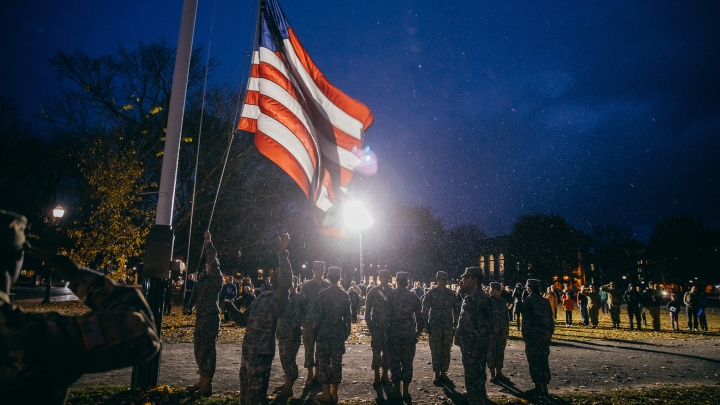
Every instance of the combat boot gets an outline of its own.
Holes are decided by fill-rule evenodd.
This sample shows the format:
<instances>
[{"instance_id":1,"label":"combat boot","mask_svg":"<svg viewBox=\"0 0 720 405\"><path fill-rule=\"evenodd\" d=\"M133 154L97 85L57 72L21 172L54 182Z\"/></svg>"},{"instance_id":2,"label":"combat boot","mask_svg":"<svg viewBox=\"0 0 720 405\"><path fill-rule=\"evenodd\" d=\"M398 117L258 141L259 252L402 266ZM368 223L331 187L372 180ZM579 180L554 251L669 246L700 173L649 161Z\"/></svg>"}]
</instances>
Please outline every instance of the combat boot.
<instances>
[{"instance_id":1,"label":"combat boot","mask_svg":"<svg viewBox=\"0 0 720 405\"><path fill-rule=\"evenodd\" d=\"M337 394L338 388L338 384L331 384L330 387L330 391L333 403L337 403L338 401L338 392Z\"/></svg>"},{"instance_id":2,"label":"combat boot","mask_svg":"<svg viewBox=\"0 0 720 405\"><path fill-rule=\"evenodd\" d=\"M277 395L277 397L282 398L289 398L293 397L293 389L294 381L290 381L289 379L286 379L284 385L280 386L278 390L276 391Z\"/></svg>"},{"instance_id":3,"label":"combat boot","mask_svg":"<svg viewBox=\"0 0 720 405\"><path fill-rule=\"evenodd\" d=\"M390 385L390 380L388 376L388 370L384 368L383 368L381 380L382 384L389 385Z\"/></svg>"},{"instance_id":4,"label":"combat boot","mask_svg":"<svg viewBox=\"0 0 720 405\"><path fill-rule=\"evenodd\" d=\"M530 398L544 395L542 387L542 384L536 383L535 383L533 389L525 391L523 394L524 397L530 397Z\"/></svg>"},{"instance_id":5,"label":"combat boot","mask_svg":"<svg viewBox=\"0 0 720 405\"><path fill-rule=\"evenodd\" d=\"M544 384L541 384L542 391L544 396L548 397L549 395L548 387L546 383L542 383Z\"/></svg>"},{"instance_id":6,"label":"combat boot","mask_svg":"<svg viewBox=\"0 0 720 405\"><path fill-rule=\"evenodd\" d=\"M411 399L411 397L409 393L409 384L411 383L407 383L403 382L402 387L402 396L403 400L410 401Z\"/></svg>"},{"instance_id":7,"label":"combat boot","mask_svg":"<svg viewBox=\"0 0 720 405\"><path fill-rule=\"evenodd\" d=\"M307 368L308 372L307 377L305 382L305 386L310 386L313 384L314 380L313 367L309 367L311 368Z\"/></svg>"},{"instance_id":8,"label":"combat boot","mask_svg":"<svg viewBox=\"0 0 720 405\"><path fill-rule=\"evenodd\" d=\"M200 375L200 379L199 388L193 393L193 397L198 398L202 396L206 397L210 397L213 393L212 388L212 378L210 377Z\"/></svg>"},{"instance_id":9,"label":"combat boot","mask_svg":"<svg viewBox=\"0 0 720 405\"><path fill-rule=\"evenodd\" d=\"M199 389L201 384L199 380L196 384L192 385L186 387L186 390L191 393L193 393Z\"/></svg>"},{"instance_id":10,"label":"combat boot","mask_svg":"<svg viewBox=\"0 0 720 405\"><path fill-rule=\"evenodd\" d=\"M376 388L380 386L381 385L381 381L379 369L374 369L374 376L373 387Z\"/></svg>"},{"instance_id":11,"label":"combat boot","mask_svg":"<svg viewBox=\"0 0 720 405\"><path fill-rule=\"evenodd\" d=\"M392 399L402 399L400 382L398 381L393 384L393 391L387 396Z\"/></svg>"},{"instance_id":12,"label":"combat boot","mask_svg":"<svg viewBox=\"0 0 720 405\"><path fill-rule=\"evenodd\" d=\"M323 384L322 389L323 387L323 392L319 394L316 395L315 399L322 402L330 402L334 399L330 391L330 385L328 384Z\"/></svg>"}]
</instances>

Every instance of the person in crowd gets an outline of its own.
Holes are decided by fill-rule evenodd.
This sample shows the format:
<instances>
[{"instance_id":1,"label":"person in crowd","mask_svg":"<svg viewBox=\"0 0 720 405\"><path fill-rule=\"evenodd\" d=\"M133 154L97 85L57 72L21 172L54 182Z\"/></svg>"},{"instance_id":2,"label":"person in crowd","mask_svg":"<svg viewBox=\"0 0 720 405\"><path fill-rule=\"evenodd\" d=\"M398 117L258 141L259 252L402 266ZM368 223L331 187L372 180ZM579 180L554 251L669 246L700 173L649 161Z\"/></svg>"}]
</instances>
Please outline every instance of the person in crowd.
<instances>
[{"instance_id":1,"label":"person in crowd","mask_svg":"<svg viewBox=\"0 0 720 405\"><path fill-rule=\"evenodd\" d=\"M67 257L52 255L30 246L25 237L27 218L13 212L0 210L0 343L0 367L2 377L0 381L0 402L7 404L38 404L61 405L66 403L68 387L77 381L84 373L98 373L140 364L155 356L160 349L161 342L150 307L138 288L117 283L92 270L80 267ZM26 254L33 255L60 274L63 279L69 281L69 288L91 311L81 315L69 316L54 312L28 313L10 301L10 290L19 278Z\"/></svg>"},{"instance_id":2,"label":"person in crowd","mask_svg":"<svg viewBox=\"0 0 720 405\"><path fill-rule=\"evenodd\" d=\"M254 293L254 289L250 286L245 286L244 289L244 295L242 305L247 309L249 308L251 304L255 301L256 297Z\"/></svg>"},{"instance_id":3,"label":"person in crowd","mask_svg":"<svg viewBox=\"0 0 720 405\"><path fill-rule=\"evenodd\" d=\"M602 306L602 301L598 291L597 292L592 284L585 290L585 295L588 299L588 309L589 321L592 328L597 328L599 321L599 313Z\"/></svg>"},{"instance_id":4,"label":"person in crowd","mask_svg":"<svg viewBox=\"0 0 720 405\"><path fill-rule=\"evenodd\" d=\"M317 298L320 291L330 287L330 283L323 278L326 270L325 263L321 261L314 261L312 269L313 277L312 279L304 283L300 292L306 303L306 308L305 318L302 325L302 329L303 333L302 338L304 350L304 366L307 370L307 375L305 385L309 386L313 384L319 373L316 355L316 334L318 323L318 314L315 308Z\"/></svg>"},{"instance_id":5,"label":"person in crowd","mask_svg":"<svg viewBox=\"0 0 720 405\"><path fill-rule=\"evenodd\" d=\"M264 280L263 284L261 284L260 290L260 294L261 294L267 291L270 291L271 283L271 277L265 277Z\"/></svg>"},{"instance_id":6,"label":"person in crowd","mask_svg":"<svg viewBox=\"0 0 720 405\"><path fill-rule=\"evenodd\" d=\"M641 330L641 316L640 311L641 297L639 289L633 289L633 284L629 284L627 290L624 295L623 300L627 305L627 310L629 321L629 330L633 330L633 316L636 320L636 325L638 330Z\"/></svg>"},{"instance_id":7,"label":"person in crowd","mask_svg":"<svg viewBox=\"0 0 720 405\"><path fill-rule=\"evenodd\" d=\"M681 308L681 304L677 297L675 293L671 293L671 299L668 303L666 307L670 314L670 319L671 327L673 331L678 331L679 329L678 319Z\"/></svg>"},{"instance_id":8,"label":"person in crowd","mask_svg":"<svg viewBox=\"0 0 720 405\"><path fill-rule=\"evenodd\" d=\"M512 298L512 288L509 286L505 286L501 292L501 296L507 303L508 304L507 311L508 320L511 321L512 319L512 309L514 305L514 302Z\"/></svg>"},{"instance_id":9,"label":"person in crowd","mask_svg":"<svg viewBox=\"0 0 720 405\"><path fill-rule=\"evenodd\" d=\"M700 294L698 291L696 286L692 286L690 291L686 292L684 296L684 303L686 307L687 325L687 331L698 331L698 318Z\"/></svg>"},{"instance_id":10,"label":"person in crowd","mask_svg":"<svg viewBox=\"0 0 720 405\"><path fill-rule=\"evenodd\" d=\"M351 313L352 323L356 323L358 319L358 313L360 306L361 301L361 297L359 292L360 290L355 286L355 282L353 281L350 288L348 289L347 294L349 295L351 308Z\"/></svg>"},{"instance_id":11,"label":"person in crowd","mask_svg":"<svg viewBox=\"0 0 720 405\"><path fill-rule=\"evenodd\" d=\"M553 312L553 315L555 315L559 303L558 302L557 297L553 291L553 287L551 286L547 288L546 293L542 296L547 299L550 305Z\"/></svg>"},{"instance_id":12,"label":"person in crowd","mask_svg":"<svg viewBox=\"0 0 720 405\"><path fill-rule=\"evenodd\" d=\"M486 387L486 364L492 326L492 310L490 299L481 288L483 280L483 271L478 267L468 267L461 276L461 289L464 295L455 336L455 343L461 350L461 355L464 372L465 384L467 391L467 400L469 405L480 405L488 402Z\"/></svg>"},{"instance_id":13,"label":"person in crowd","mask_svg":"<svg viewBox=\"0 0 720 405\"><path fill-rule=\"evenodd\" d=\"M571 292L567 291L569 292L563 294L561 303L563 308L565 312L565 326L572 326L572 316L575 304Z\"/></svg>"},{"instance_id":14,"label":"person in crowd","mask_svg":"<svg viewBox=\"0 0 720 405\"><path fill-rule=\"evenodd\" d=\"M447 287L448 274L443 271L438 271L436 277L438 287L429 291L422 300L422 308L423 318L426 322L434 376L433 384L453 384L447 375L450 363L450 355L453 342L455 328L459 317L460 303L455 293Z\"/></svg>"},{"instance_id":15,"label":"person in crowd","mask_svg":"<svg viewBox=\"0 0 720 405\"><path fill-rule=\"evenodd\" d=\"M604 292L608 295L609 309L610 314L612 323L614 328L620 328L620 314L622 303L623 298L622 293L616 286L614 282L611 282L608 284L600 287L600 291Z\"/></svg>"},{"instance_id":16,"label":"person in crowd","mask_svg":"<svg viewBox=\"0 0 720 405\"><path fill-rule=\"evenodd\" d=\"M517 283L512 296L514 301L513 314L514 318L516 322L516 327L518 331L521 329L521 317L523 297L524 289L521 283Z\"/></svg>"},{"instance_id":17,"label":"person in crowd","mask_svg":"<svg viewBox=\"0 0 720 405\"><path fill-rule=\"evenodd\" d=\"M604 291L598 291L601 301L601 309L603 314L607 314L609 312L608 301L608 294Z\"/></svg>"},{"instance_id":18,"label":"person in crowd","mask_svg":"<svg viewBox=\"0 0 720 405\"><path fill-rule=\"evenodd\" d=\"M643 327L647 327L646 305L646 301L647 297L643 294L645 290L638 284L634 286L640 297L640 302L638 306L639 307L639 311Z\"/></svg>"},{"instance_id":19,"label":"person in crowd","mask_svg":"<svg viewBox=\"0 0 720 405\"><path fill-rule=\"evenodd\" d=\"M371 347L373 355L371 366L374 372L374 377L373 386L377 388L382 384L389 384L390 382L388 375L389 362L388 355L388 348L387 344L390 309L388 302L388 297L392 289L388 284L391 278L390 272L385 269L378 271L380 284L369 291L367 297L366 302L365 321L371 337ZM382 377L380 374L380 368L382 368Z\"/></svg>"},{"instance_id":20,"label":"person in crowd","mask_svg":"<svg viewBox=\"0 0 720 405\"><path fill-rule=\"evenodd\" d=\"M361 279L359 284L358 287L359 288L361 292L360 295L362 300L364 300L366 296L368 288L367 287L364 279Z\"/></svg>"},{"instance_id":21,"label":"person in crowd","mask_svg":"<svg viewBox=\"0 0 720 405\"><path fill-rule=\"evenodd\" d=\"M497 282L490 282L490 288L491 292L490 299L492 310L493 318L487 358L487 367L489 368L491 377L490 380L492 382L509 380L502 372L504 360L504 354L509 334L509 320L507 316L507 302L501 297L501 284Z\"/></svg>"},{"instance_id":22,"label":"person in crowd","mask_svg":"<svg viewBox=\"0 0 720 405\"><path fill-rule=\"evenodd\" d=\"M221 290L220 297L222 301L234 301L238 294L237 286L234 281L234 277L230 276L227 280L227 282L223 285ZM225 310L223 310L223 318L224 322L230 322L229 313Z\"/></svg>"},{"instance_id":23,"label":"person in crowd","mask_svg":"<svg viewBox=\"0 0 720 405\"><path fill-rule=\"evenodd\" d=\"M239 378L240 376L239 404L244 405L260 405L267 404L267 392L272 364L275 354L275 337L278 322L289 304L289 291L292 285L293 274L287 249L290 241L290 236L286 233L279 237L278 246L278 256L279 266L269 282L270 290L260 295L245 312L241 312L229 301L224 303L229 310L231 318L239 326L247 328L242 345Z\"/></svg>"},{"instance_id":24,"label":"person in crowd","mask_svg":"<svg viewBox=\"0 0 720 405\"><path fill-rule=\"evenodd\" d=\"M708 331L707 319L706 314L706 305L707 303L705 294L701 292L698 302L698 320L700 329L706 332Z\"/></svg>"},{"instance_id":25,"label":"person in crowd","mask_svg":"<svg viewBox=\"0 0 720 405\"><path fill-rule=\"evenodd\" d=\"M647 288L643 292L643 304L652 319L652 326L655 331L660 331L660 306L662 299L662 295L657 285L652 281L650 281Z\"/></svg>"},{"instance_id":26,"label":"person in crowd","mask_svg":"<svg viewBox=\"0 0 720 405\"><path fill-rule=\"evenodd\" d=\"M350 299L347 293L340 288L339 283L341 276L341 269L337 267L329 267L327 276L330 286L318 293L315 309L318 313L315 336L316 335L317 358L319 365L319 378L323 388L323 392L317 395L316 400L338 403L338 387L342 380L342 358L345 351L345 343L351 332L351 320Z\"/></svg>"},{"instance_id":27,"label":"person in crowd","mask_svg":"<svg viewBox=\"0 0 720 405\"><path fill-rule=\"evenodd\" d=\"M529 366L530 375L535 387L525 393L530 396L548 396L548 390L547 386L551 379L551 374L549 366L550 343L554 332L554 321L548 301L540 297L541 285L540 280L528 279L526 285L527 290L529 294L523 302L522 336L526 346L525 351Z\"/></svg>"},{"instance_id":28,"label":"person in crowd","mask_svg":"<svg viewBox=\"0 0 720 405\"><path fill-rule=\"evenodd\" d=\"M196 276L197 278L197 272L192 274L188 274L185 287L185 293L183 301L183 313L186 315L191 315L193 311L189 308L189 304L195 284Z\"/></svg>"},{"instance_id":29,"label":"person in crowd","mask_svg":"<svg viewBox=\"0 0 720 405\"><path fill-rule=\"evenodd\" d=\"M577 303L580 310L581 316L581 323L586 326L590 325L589 324L588 307L588 299L586 295L585 296L586 286L582 285L580 290L577 294Z\"/></svg>"},{"instance_id":30,"label":"person in crowd","mask_svg":"<svg viewBox=\"0 0 720 405\"><path fill-rule=\"evenodd\" d=\"M293 396L293 386L299 375L297 363L297 355L301 342L301 325L304 319L306 308L305 299L296 291L299 285L299 281L298 277L294 276L288 299L288 307L282 314L279 319L277 324L276 335L278 342L278 349L280 360L284 375L284 384L276 388L275 392L279 398L288 398Z\"/></svg>"},{"instance_id":31,"label":"person in crowd","mask_svg":"<svg viewBox=\"0 0 720 405\"><path fill-rule=\"evenodd\" d=\"M195 309L196 316L193 339L195 359L200 377L199 382L186 388L196 398L203 396L208 397L212 395L212 383L216 367L216 359L217 353L216 346L219 330L220 321L218 301L223 284L223 275L220 269L216 251L211 239L210 231L206 231L204 235L206 258L205 273L198 273L198 280L194 288L189 304L189 310Z\"/></svg>"},{"instance_id":32,"label":"person in crowd","mask_svg":"<svg viewBox=\"0 0 720 405\"><path fill-rule=\"evenodd\" d=\"M423 296L425 295L425 291L421 286L420 282L414 282L414 286L411 291L416 294L417 298L422 300Z\"/></svg>"},{"instance_id":33,"label":"person in crowd","mask_svg":"<svg viewBox=\"0 0 720 405\"><path fill-rule=\"evenodd\" d=\"M170 315L171 313L172 300L173 290L173 283L172 279L168 279L166 282L166 288L164 296L164 315Z\"/></svg>"},{"instance_id":34,"label":"person in crowd","mask_svg":"<svg viewBox=\"0 0 720 405\"><path fill-rule=\"evenodd\" d=\"M416 344L424 328L421 300L412 292L407 289L409 282L409 273L399 271L396 275L396 289L391 291L388 297L389 313L389 322L387 343L389 356L389 363L393 385L393 397L397 399L401 397L401 382L402 384L402 400L410 401L409 387L413 376L413 365L416 349Z\"/></svg>"}]
</instances>

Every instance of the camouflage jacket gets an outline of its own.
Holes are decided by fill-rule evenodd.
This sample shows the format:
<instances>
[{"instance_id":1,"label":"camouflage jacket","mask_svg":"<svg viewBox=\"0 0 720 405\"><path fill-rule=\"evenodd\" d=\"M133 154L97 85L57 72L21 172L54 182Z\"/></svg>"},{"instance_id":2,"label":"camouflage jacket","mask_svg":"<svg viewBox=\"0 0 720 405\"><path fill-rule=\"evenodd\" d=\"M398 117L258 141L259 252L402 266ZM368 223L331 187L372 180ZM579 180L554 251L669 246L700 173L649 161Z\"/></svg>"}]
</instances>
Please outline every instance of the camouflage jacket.
<instances>
[{"instance_id":1,"label":"camouflage jacket","mask_svg":"<svg viewBox=\"0 0 720 405\"><path fill-rule=\"evenodd\" d=\"M389 286L383 289L382 285L378 285L370 290L367 295L366 302L365 318L366 324L370 332L374 334L374 331L386 331L389 324L389 311L388 298L393 289Z\"/></svg>"},{"instance_id":2,"label":"camouflage jacket","mask_svg":"<svg viewBox=\"0 0 720 405\"><path fill-rule=\"evenodd\" d=\"M324 279L319 282L314 279L311 279L303 284L301 289L300 294L304 299L306 304L306 311L303 323L306 327L313 327L317 326L318 316L316 309L316 303L319 292L329 287L330 287L330 282Z\"/></svg>"},{"instance_id":3,"label":"camouflage jacket","mask_svg":"<svg viewBox=\"0 0 720 405\"><path fill-rule=\"evenodd\" d=\"M616 288L612 288L609 284L600 287L600 290L606 292L608 295L608 304L610 308L616 307L619 308L621 307L623 300L623 291Z\"/></svg>"},{"instance_id":4,"label":"camouflage jacket","mask_svg":"<svg viewBox=\"0 0 720 405\"><path fill-rule=\"evenodd\" d=\"M522 335L524 341L541 342L549 342L554 332L554 317L548 300L534 293L528 295L523 302L522 319Z\"/></svg>"},{"instance_id":5,"label":"camouflage jacket","mask_svg":"<svg viewBox=\"0 0 720 405\"><path fill-rule=\"evenodd\" d=\"M156 354L160 348L160 340L151 311L140 290L136 287L121 285L92 270L80 269L67 258L63 258L62 264L68 277L70 290L91 310L83 315L67 316L55 312L29 313L11 303L7 294L0 291L0 394L1 402L9 404L22 403L63 403L67 388L85 373L96 373L126 367L144 362Z\"/></svg>"},{"instance_id":6,"label":"camouflage jacket","mask_svg":"<svg viewBox=\"0 0 720 405\"><path fill-rule=\"evenodd\" d=\"M475 291L466 295L461 306L460 314L458 324L455 335L455 344L464 350L473 351L476 349L481 350L487 350L487 345L489 341L489 336L492 330L493 313L489 297L479 286Z\"/></svg>"},{"instance_id":7,"label":"camouflage jacket","mask_svg":"<svg viewBox=\"0 0 720 405\"><path fill-rule=\"evenodd\" d=\"M489 298L491 304L493 317L492 324L492 335L501 335L508 336L509 332L509 322L507 308L508 305L504 298L490 295Z\"/></svg>"},{"instance_id":8,"label":"camouflage jacket","mask_svg":"<svg viewBox=\"0 0 720 405\"><path fill-rule=\"evenodd\" d=\"M276 336L279 339L299 339L301 335L301 325L305 316L306 306L304 298L298 293L294 291L291 291L287 308L283 313L280 318L277 325Z\"/></svg>"},{"instance_id":9,"label":"camouflage jacket","mask_svg":"<svg viewBox=\"0 0 720 405\"><path fill-rule=\"evenodd\" d=\"M278 322L289 304L288 291L292 285L292 269L288 257L288 251L278 251L279 264L276 276L277 289L265 292L255 299L245 312L241 312L232 304L226 304L231 318L237 325L247 327L242 345L242 354L275 354L275 335Z\"/></svg>"},{"instance_id":10,"label":"camouflage jacket","mask_svg":"<svg viewBox=\"0 0 720 405\"><path fill-rule=\"evenodd\" d=\"M456 294L446 287L443 292L440 288L433 288L425 295L422 301L422 311L424 319L427 323L428 331L435 329L445 330L446 329L453 329L456 327L460 310L460 302Z\"/></svg>"},{"instance_id":11,"label":"camouflage jacket","mask_svg":"<svg viewBox=\"0 0 720 405\"><path fill-rule=\"evenodd\" d=\"M210 268L196 283L193 289L189 304L189 308L196 308L196 316L202 316L215 315L219 314L218 301L223 284L223 276L220 270L216 251L211 241L206 241L205 246L206 258Z\"/></svg>"},{"instance_id":12,"label":"camouflage jacket","mask_svg":"<svg viewBox=\"0 0 720 405\"><path fill-rule=\"evenodd\" d=\"M399 338L412 338L418 333L422 332L424 328L424 323L422 311L422 305L418 297L411 291L406 288L398 288L390 292L388 299L390 313L389 314L390 324L389 322L388 336Z\"/></svg>"},{"instance_id":13,"label":"camouflage jacket","mask_svg":"<svg viewBox=\"0 0 720 405\"><path fill-rule=\"evenodd\" d=\"M317 318L318 322L316 331L318 340L327 339L335 339L346 340L351 331L351 318L350 299L347 293L337 286L331 286L321 291L318 295L316 304Z\"/></svg>"},{"instance_id":14,"label":"camouflage jacket","mask_svg":"<svg viewBox=\"0 0 720 405\"><path fill-rule=\"evenodd\" d=\"M602 301L600 297L599 292L595 291L591 292L585 290L584 294L588 299L588 308L593 308L593 309L597 308L601 308L602 304Z\"/></svg>"}]
</instances>

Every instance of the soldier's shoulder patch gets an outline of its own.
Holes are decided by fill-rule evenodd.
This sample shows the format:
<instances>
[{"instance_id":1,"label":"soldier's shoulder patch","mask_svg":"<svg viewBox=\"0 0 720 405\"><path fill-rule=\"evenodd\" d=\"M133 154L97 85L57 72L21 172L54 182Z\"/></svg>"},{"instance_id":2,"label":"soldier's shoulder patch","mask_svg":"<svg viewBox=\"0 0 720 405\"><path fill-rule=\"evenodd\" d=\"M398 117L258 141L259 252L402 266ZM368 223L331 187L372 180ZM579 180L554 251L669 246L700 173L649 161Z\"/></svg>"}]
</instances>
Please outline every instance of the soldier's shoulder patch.
<instances>
[{"instance_id":1,"label":"soldier's shoulder patch","mask_svg":"<svg viewBox=\"0 0 720 405\"><path fill-rule=\"evenodd\" d=\"M85 345L87 349L91 349L104 344L104 339L102 333L102 331L96 316L90 316L90 317L82 319L79 321L83 335Z\"/></svg>"}]
</instances>

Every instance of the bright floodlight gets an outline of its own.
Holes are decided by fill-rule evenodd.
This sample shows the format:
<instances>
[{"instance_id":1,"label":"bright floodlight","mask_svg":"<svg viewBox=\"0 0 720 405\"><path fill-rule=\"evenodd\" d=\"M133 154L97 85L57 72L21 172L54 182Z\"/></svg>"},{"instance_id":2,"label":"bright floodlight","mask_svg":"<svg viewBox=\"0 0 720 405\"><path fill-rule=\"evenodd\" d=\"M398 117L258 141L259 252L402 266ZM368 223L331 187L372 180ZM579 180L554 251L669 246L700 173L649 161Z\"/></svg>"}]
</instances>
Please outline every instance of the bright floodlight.
<instances>
[{"instance_id":1,"label":"bright floodlight","mask_svg":"<svg viewBox=\"0 0 720 405\"><path fill-rule=\"evenodd\" d=\"M373 219L360 201L352 201L345 204L344 209L344 215L345 225L350 229L354 230L367 228L371 226L373 222Z\"/></svg>"},{"instance_id":2,"label":"bright floodlight","mask_svg":"<svg viewBox=\"0 0 720 405\"><path fill-rule=\"evenodd\" d=\"M55 218L61 218L63 217L65 212L62 206L60 205L59 205L52 211L54 219Z\"/></svg>"}]
</instances>

